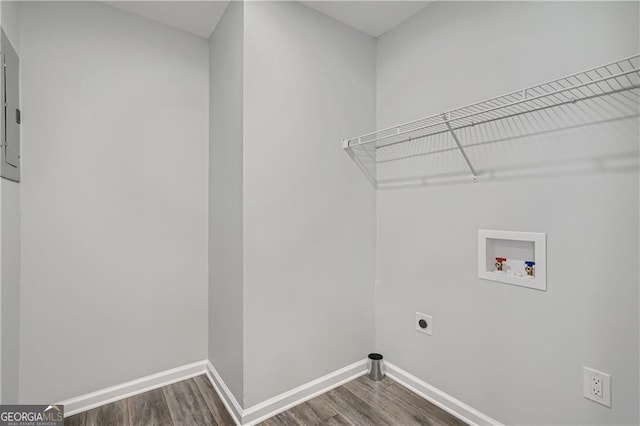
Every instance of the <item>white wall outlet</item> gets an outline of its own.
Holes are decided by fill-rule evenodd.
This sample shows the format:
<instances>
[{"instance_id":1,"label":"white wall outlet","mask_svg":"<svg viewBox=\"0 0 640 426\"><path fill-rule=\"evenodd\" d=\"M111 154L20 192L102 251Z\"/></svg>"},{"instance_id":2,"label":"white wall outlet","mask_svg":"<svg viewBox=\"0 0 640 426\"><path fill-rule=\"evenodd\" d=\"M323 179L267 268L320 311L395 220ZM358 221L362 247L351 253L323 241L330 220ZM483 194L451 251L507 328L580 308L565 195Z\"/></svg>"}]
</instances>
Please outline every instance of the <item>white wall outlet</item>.
<instances>
[{"instance_id":1,"label":"white wall outlet","mask_svg":"<svg viewBox=\"0 0 640 426\"><path fill-rule=\"evenodd\" d=\"M432 335L433 328L433 324L432 317L428 315L416 312L415 319L415 327L417 331L424 333L428 335Z\"/></svg>"},{"instance_id":2,"label":"white wall outlet","mask_svg":"<svg viewBox=\"0 0 640 426\"><path fill-rule=\"evenodd\" d=\"M611 408L611 375L586 367L583 367L583 389L584 397Z\"/></svg>"},{"instance_id":3,"label":"white wall outlet","mask_svg":"<svg viewBox=\"0 0 640 426\"><path fill-rule=\"evenodd\" d=\"M603 397L602 384L602 380L599 376L595 375L591 375L591 393L596 396L596 397L601 398Z\"/></svg>"}]
</instances>

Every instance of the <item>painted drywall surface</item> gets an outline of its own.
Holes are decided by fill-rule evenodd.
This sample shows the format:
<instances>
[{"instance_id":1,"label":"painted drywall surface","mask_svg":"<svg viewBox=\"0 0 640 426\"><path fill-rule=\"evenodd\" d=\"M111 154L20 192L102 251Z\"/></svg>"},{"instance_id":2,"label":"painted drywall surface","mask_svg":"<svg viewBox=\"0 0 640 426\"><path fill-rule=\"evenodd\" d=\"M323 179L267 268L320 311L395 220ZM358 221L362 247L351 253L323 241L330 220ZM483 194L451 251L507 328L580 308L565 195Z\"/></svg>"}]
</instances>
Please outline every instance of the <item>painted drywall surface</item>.
<instances>
[{"instance_id":1,"label":"painted drywall surface","mask_svg":"<svg viewBox=\"0 0 640 426\"><path fill-rule=\"evenodd\" d=\"M1 285L2 343L1 366L2 370L1 393L2 403L16 403L18 398L19 344L20 312L20 188L19 183L4 179L0 179L0 202L1 216L0 233ZM10 2L2 1L0 5L2 12L2 28L20 57L20 46L18 12L18 6L16 2Z\"/></svg>"},{"instance_id":2,"label":"painted drywall surface","mask_svg":"<svg viewBox=\"0 0 640 426\"><path fill-rule=\"evenodd\" d=\"M21 340L20 401L36 403L65 399L203 359L207 357L207 196L208 122L208 41L94 2L44 3L23 2L20 6L21 27L23 131Z\"/></svg>"},{"instance_id":3,"label":"painted drywall surface","mask_svg":"<svg viewBox=\"0 0 640 426\"><path fill-rule=\"evenodd\" d=\"M9 38L15 51L19 54L20 50L19 21L19 2L15 1L2 1L0 6L2 10L2 28Z\"/></svg>"},{"instance_id":4,"label":"painted drywall surface","mask_svg":"<svg viewBox=\"0 0 640 426\"><path fill-rule=\"evenodd\" d=\"M296 2L252 2L245 4L244 177L244 349L245 355L244 406L248 407L366 357L374 346L373 300L375 229L375 195L371 185L341 148L341 139L367 130L375 126L375 40Z\"/></svg>"},{"instance_id":5,"label":"painted drywall surface","mask_svg":"<svg viewBox=\"0 0 640 426\"><path fill-rule=\"evenodd\" d=\"M496 170L496 177L472 184L458 151L429 156L420 163L423 174L456 171L468 176L458 184L409 187L379 191L377 201L379 280L376 296L376 348L400 367L506 424L638 424L638 120L624 120L474 147L467 152L478 168ZM435 3L400 27L380 37L378 44L377 126L382 127L442 111L638 53L638 5L633 3L451 3ZM484 228L547 233L548 291L543 292L477 279L477 230ZM613 375L613 407L609 409L582 398L582 366L589 366ZM416 310L434 316L433 337L413 331ZM546 120L571 123L570 119L551 114L533 116L541 125ZM398 174L403 166L380 167L382 177ZM418 174L410 161L404 172Z\"/></svg>"},{"instance_id":6,"label":"painted drywall surface","mask_svg":"<svg viewBox=\"0 0 640 426\"><path fill-rule=\"evenodd\" d=\"M2 179L0 183L1 187L2 201L1 205L2 209L1 217L2 237L1 241L2 253L1 269L2 273L2 358L2 403L16 403L18 399L19 338L20 320L20 196L18 183Z\"/></svg>"},{"instance_id":7,"label":"painted drywall surface","mask_svg":"<svg viewBox=\"0 0 640 426\"><path fill-rule=\"evenodd\" d=\"M243 299L242 202L243 90L243 2L231 2L214 32L210 41L210 97L209 218L209 359L238 401L242 401L243 389Z\"/></svg>"}]
</instances>

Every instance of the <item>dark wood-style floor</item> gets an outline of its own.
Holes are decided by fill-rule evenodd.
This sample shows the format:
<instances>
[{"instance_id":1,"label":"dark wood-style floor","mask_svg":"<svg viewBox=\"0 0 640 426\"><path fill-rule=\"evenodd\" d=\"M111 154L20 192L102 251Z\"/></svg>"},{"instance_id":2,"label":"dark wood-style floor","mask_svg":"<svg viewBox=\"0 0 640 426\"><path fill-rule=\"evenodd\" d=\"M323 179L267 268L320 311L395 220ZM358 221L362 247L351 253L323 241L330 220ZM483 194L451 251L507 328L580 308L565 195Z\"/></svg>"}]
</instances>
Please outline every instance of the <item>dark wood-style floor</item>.
<instances>
[{"instance_id":1,"label":"dark wood-style floor","mask_svg":"<svg viewBox=\"0 0 640 426\"><path fill-rule=\"evenodd\" d=\"M373 382L363 376L293 408L263 422L261 426L301 425L305 426L326 425L399 425L404 426L415 425L452 426L465 425L461 421L408 390L387 378L379 382ZM206 376L202 375L103 406L65 419L65 426L172 426L186 426L207 425L234 426L233 421Z\"/></svg>"},{"instance_id":2,"label":"dark wood-style floor","mask_svg":"<svg viewBox=\"0 0 640 426\"><path fill-rule=\"evenodd\" d=\"M265 426L300 425L388 425L407 426L416 425L451 426L466 425L463 422L388 378L378 382L374 382L363 376L267 420L260 425Z\"/></svg>"},{"instance_id":3,"label":"dark wood-style floor","mask_svg":"<svg viewBox=\"0 0 640 426\"><path fill-rule=\"evenodd\" d=\"M235 424L206 376L202 375L144 393L66 418L64 422L64 426L136 426L140 425L157 426L173 426L220 425L231 426Z\"/></svg>"}]
</instances>

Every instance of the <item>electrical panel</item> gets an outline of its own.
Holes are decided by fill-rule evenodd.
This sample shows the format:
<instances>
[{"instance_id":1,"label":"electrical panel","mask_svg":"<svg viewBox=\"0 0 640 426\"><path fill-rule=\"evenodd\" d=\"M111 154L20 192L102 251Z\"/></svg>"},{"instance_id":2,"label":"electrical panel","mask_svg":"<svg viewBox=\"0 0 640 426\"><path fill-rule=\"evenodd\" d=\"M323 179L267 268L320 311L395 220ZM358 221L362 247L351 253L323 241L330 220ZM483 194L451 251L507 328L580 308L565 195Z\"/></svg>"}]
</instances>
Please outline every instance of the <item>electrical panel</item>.
<instances>
[{"instance_id":1,"label":"electrical panel","mask_svg":"<svg viewBox=\"0 0 640 426\"><path fill-rule=\"evenodd\" d=\"M1 141L2 145L1 154L1 164L0 168L2 177L19 182L20 178L20 124L21 118L19 102L19 59L13 47L4 32L2 30L1 38L2 80L2 130Z\"/></svg>"}]
</instances>

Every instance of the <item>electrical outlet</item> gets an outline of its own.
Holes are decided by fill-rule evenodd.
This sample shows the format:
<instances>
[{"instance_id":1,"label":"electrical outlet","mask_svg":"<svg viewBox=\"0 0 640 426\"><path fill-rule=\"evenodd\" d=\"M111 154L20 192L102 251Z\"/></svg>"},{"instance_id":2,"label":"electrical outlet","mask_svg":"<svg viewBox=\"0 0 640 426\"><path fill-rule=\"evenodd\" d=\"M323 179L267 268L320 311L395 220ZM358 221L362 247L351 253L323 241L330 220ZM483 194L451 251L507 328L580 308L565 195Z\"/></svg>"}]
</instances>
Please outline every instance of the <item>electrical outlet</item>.
<instances>
[{"instance_id":1,"label":"electrical outlet","mask_svg":"<svg viewBox=\"0 0 640 426\"><path fill-rule=\"evenodd\" d=\"M592 395L593 395L599 398L602 398L603 394L602 389L602 379L598 376L591 376L591 390L590 388Z\"/></svg>"},{"instance_id":2,"label":"electrical outlet","mask_svg":"<svg viewBox=\"0 0 640 426\"><path fill-rule=\"evenodd\" d=\"M585 398L589 399L608 407L611 407L611 376L607 374L587 367L583 367L583 393Z\"/></svg>"},{"instance_id":3,"label":"electrical outlet","mask_svg":"<svg viewBox=\"0 0 640 426\"><path fill-rule=\"evenodd\" d=\"M428 335L432 335L433 329L433 324L432 317L428 315L416 312L415 319L415 327L417 331L424 333Z\"/></svg>"}]
</instances>

